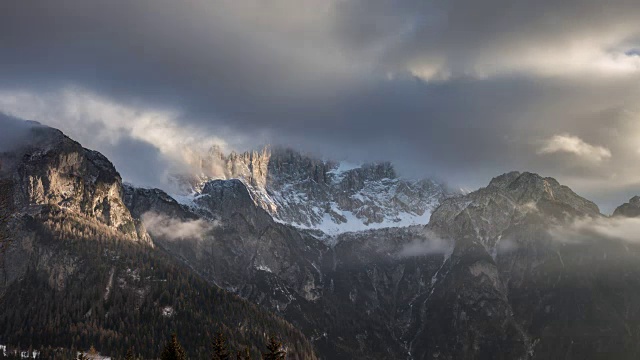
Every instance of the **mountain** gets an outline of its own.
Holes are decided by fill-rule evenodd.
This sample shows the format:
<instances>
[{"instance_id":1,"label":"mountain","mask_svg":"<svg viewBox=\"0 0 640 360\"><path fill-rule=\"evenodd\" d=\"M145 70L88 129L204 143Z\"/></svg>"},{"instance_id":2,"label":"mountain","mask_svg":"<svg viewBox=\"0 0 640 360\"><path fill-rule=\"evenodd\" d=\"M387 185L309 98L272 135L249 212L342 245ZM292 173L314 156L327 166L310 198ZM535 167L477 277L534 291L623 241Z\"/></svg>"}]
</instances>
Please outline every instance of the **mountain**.
<instances>
[{"instance_id":1,"label":"mountain","mask_svg":"<svg viewBox=\"0 0 640 360\"><path fill-rule=\"evenodd\" d=\"M217 224L201 237L186 237L176 241L162 235L153 237L155 241L204 277L220 286L281 315L301 330L314 344L323 358L334 359L396 358L407 356L403 346L394 339L388 323L375 304L362 303L356 307L349 294L355 292L369 293L370 283L359 279L367 269L355 264L349 258L357 253L368 264L370 251L362 252L362 248L342 247L346 234L340 235L338 244L331 248L313 235L274 220L267 211L254 203L244 183L238 180L214 180L204 185L203 194L196 199L197 207L189 207L179 203L161 191L128 187L125 198L134 215L143 218L150 213L159 218L176 218L186 222L204 220ZM378 231L387 235L394 231L405 233L410 228L392 228ZM363 241L361 245L369 247L373 242Z\"/></svg>"},{"instance_id":2,"label":"mountain","mask_svg":"<svg viewBox=\"0 0 640 360\"><path fill-rule=\"evenodd\" d=\"M207 158L201 167L213 169L202 177L175 178L194 194L176 198L163 191L126 185L106 158L77 144L56 130L31 124L28 144L0 154L0 234L1 238L0 341L37 346L86 348L91 344L119 356L131 346L152 357L175 329L192 357L206 357L211 333L222 328L233 340L234 349L249 343L255 356L264 345L265 334L276 333L284 337L293 358L352 359L628 359L640 358L640 246L636 236L637 197L617 209L613 218L602 215L597 206L554 179L527 172L511 172L495 177L487 186L473 192L451 196L440 187L428 224L379 228L396 215L428 208L429 191L397 177L389 164L374 164L351 168L284 150L251 153ZM325 206L323 217L332 215L328 201L364 222L377 225L352 228L331 219L338 230L327 235L314 217L316 207ZM366 189L373 189L369 201L356 202ZM375 212L356 211L375 202L380 206Z\"/></svg>"},{"instance_id":3,"label":"mountain","mask_svg":"<svg viewBox=\"0 0 640 360\"><path fill-rule=\"evenodd\" d=\"M431 211L446 197L451 195L444 185L428 179L414 180L400 178L390 163L375 163L359 165L318 159L292 150L280 148L225 155L219 147L214 147L205 155L193 154L189 159L195 174L181 174L172 176L172 182L182 196L176 197L188 204L200 194L205 184L211 179L239 179L245 184L256 204L264 209L277 221L304 229L320 230L327 235L336 235L343 232L427 224Z\"/></svg>"},{"instance_id":4,"label":"mountain","mask_svg":"<svg viewBox=\"0 0 640 360\"><path fill-rule=\"evenodd\" d=\"M274 220L268 211L256 203L244 182L237 180L216 180L206 183L194 206L184 206L160 191L130 188L134 216L151 211L187 219L206 219L217 224L205 237L177 242L158 237L156 241L205 277L225 288L278 313L302 330L313 342L321 357L333 359L407 358L414 359L547 359L636 358L638 332L627 325L637 322L640 308L636 304L640 296L638 246L587 231L584 240L578 226L586 223L608 221L595 205L553 179L530 173L511 172L494 178L487 187L471 193L446 199L433 213L428 226L376 229L338 234L329 244L300 229Z\"/></svg>"},{"instance_id":5,"label":"mountain","mask_svg":"<svg viewBox=\"0 0 640 360\"><path fill-rule=\"evenodd\" d=\"M150 246L154 245L139 221L134 220L122 200L121 177L110 162L99 153L86 149L57 130L36 124L29 124L29 140L12 151L2 153L0 157L0 201L3 205L4 224L2 267L0 271L0 295L15 281L23 277L28 269L28 259L33 252L33 222L37 223L51 233L67 232L73 229L86 235L135 242ZM56 272L54 276L63 278L70 269L59 258L47 257L41 265Z\"/></svg>"},{"instance_id":6,"label":"mountain","mask_svg":"<svg viewBox=\"0 0 640 360\"><path fill-rule=\"evenodd\" d=\"M65 136L60 131L37 124L30 124L30 133L29 140L11 152L2 153L2 159L0 163L0 173L3 179L3 185L6 189L5 196L13 195L13 200L10 204L14 213L13 220L19 220L21 215L37 216L47 211L58 211L70 217L80 218L115 234L137 242L143 242L151 246L151 240L144 230L136 228L136 224L122 200L122 182L120 176L110 162L100 153L85 149L81 145Z\"/></svg>"},{"instance_id":7,"label":"mountain","mask_svg":"<svg viewBox=\"0 0 640 360\"><path fill-rule=\"evenodd\" d=\"M632 359L640 354L637 344L639 333L628 326L639 321L640 309L636 302L640 296L638 246L587 231L581 234L579 227L589 223L606 221L595 205L554 180L529 173L512 172L493 179L489 186L461 198L446 200L433 214L428 229L438 236L453 241L453 250L434 279L436 289L420 303L418 333L412 353L418 358L503 358L508 359L521 358L546 359L550 358L591 359L603 358Z\"/></svg>"},{"instance_id":8,"label":"mountain","mask_svg":"<svg viewBox=\"0 0 640 360\"><path fill-rule=\"evenodd\" d=\"M87 350L91 344L104 353L121 358L130 347L147 358L156 357L172 332L176 332L192 358L205 358L211 355L210 342L215 332L221 331L231 339L231 348L238 351L248 345L254 357L264 350L269 333L281 337L293 359L314 359L315 355L311 344L294 326L277 316L212 284L152 241L142 222L125 205L125 193L120 176L110 162L99 153L86 149L57 130L34 123L18 123L24 130L24 137L10 147L3 147L0 159L0 343L22 348L40 348L44 358L71 358L74 349ZM0 124L3 128L15 125L17 120L2 117ZM69 349L60 353L58 348Z\"/></svg>"},{"instance_id":9,"label":"mountain","mask_svg":"<svg viewBox=\"0 0 640 360\"><path fill-rule=\"evenodd\" d=\"M635 196L630 199L628 203L625 203L614 210L613 217L640 217L640 196Z\"/></svg>"}]
</instances>

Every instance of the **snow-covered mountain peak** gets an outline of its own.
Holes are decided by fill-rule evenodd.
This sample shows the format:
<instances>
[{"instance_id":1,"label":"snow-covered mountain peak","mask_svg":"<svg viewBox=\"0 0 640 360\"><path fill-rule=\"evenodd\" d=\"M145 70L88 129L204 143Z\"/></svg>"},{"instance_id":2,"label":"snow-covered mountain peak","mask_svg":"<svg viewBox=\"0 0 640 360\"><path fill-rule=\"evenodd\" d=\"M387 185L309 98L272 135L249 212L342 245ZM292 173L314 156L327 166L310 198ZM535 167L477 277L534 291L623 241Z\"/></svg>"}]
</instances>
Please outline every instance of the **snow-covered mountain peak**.
<instances>
[{"instance_id":1,"label":"snow-covered mountain peak","mask_svg":"<svg viewBox=\"0 0 640 360\"><path fill-rule=\"evenodd\" d=\"M279 148L224 155L219 148L213 148L197 160L196 175L176 175L171 179L182 194L178 197L189 203L189 195L196 196L201 193L206 183L216 179L240 179L247 188L255 204L263 208L277 221L305 229L322 230L326 235L388 227L398 227L427 224L432 210L448 195L444 185L428 179L416 180L403 179L397 175L392 164L387 162L359 164L320 159L289 149Z\"/></svg>"}]
</instances>

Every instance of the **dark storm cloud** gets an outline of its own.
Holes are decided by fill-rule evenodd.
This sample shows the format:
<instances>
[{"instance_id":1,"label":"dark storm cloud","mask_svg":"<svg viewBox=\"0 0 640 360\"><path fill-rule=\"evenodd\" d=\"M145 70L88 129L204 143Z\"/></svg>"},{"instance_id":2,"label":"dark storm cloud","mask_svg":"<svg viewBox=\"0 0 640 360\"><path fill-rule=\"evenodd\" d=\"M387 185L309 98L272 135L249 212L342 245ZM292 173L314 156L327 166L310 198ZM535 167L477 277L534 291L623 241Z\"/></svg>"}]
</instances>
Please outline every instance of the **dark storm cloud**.
<instances>
[{"instance_id":1,"label":"dark storm cloud","mask_svg":"<svg viewBox=\"0 0 640 360\"><path fill-rule=\"evenodd\" d=\"M76 1L24 1L0 4L0 90L41 93L74 86L132 108L175 111L178 124L192 126L205 134L220 135L220 129L244 139L257 138L339 157L349 154L357 159L387 159L397 161L405 172L414 175L432 174L469 187L481 185L495 174L512 169L531 170L568 179L592 179L594 184L615 174L619 182L628 184L638 175L622 168L624 164L637 159L631 136L640 136L640 129L631 124L638 121L637 97L640 64L635 53L640 44L639 8L636 1L571 0L567 1L363 1L279 1L266 3L258 1L120 1L98 2ZM587 145L611 150L611 158L595 163L583 152L556 146L557 152L539 153L549 139L564 134L577 137ZM136 153L159 159L158 143ZM121 139L109 146L142 146L138 140ZM576 186L593 191L591 183L575 182Z\"/></svg>"}]
</instances>

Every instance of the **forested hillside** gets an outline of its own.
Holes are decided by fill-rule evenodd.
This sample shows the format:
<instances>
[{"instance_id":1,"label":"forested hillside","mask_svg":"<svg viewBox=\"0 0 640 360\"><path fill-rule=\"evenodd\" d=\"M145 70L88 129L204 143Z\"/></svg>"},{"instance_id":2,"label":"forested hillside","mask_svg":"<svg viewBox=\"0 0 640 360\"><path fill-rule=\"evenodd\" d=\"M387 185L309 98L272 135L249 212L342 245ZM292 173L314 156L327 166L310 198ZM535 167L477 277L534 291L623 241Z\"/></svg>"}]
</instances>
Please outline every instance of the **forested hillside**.
<instances>
[{"instance_id":1,"label":"forested hillside","mask_svg":"<svg viewBox=\"0 0 640 360\"><path fill-rule=\"evenodd\" d=\"M248 345L255 356L265 348L269 334L276 334L284 340L291 358L314 358L312 347L300 333L288 323L261 309L200 279L193 271L177 264L160 249L115 239L97 239L91 231L82 228L78 220L50 209L46 220L41 215L29 219L27 225L33 237L33 254L24 277L7 288L0 300L0 341L21 348L61 347L86 351L93 344L101 353L123 358L129 348L146 357L158 357L164 344L173 332L179 334L180 340L193 358L206 358L211 352L211 342L215 333L220 331L230 339L230 348L235 351ZM47 257L59 257L67 269L42 268Z\"/></svg>"}]
</instances>

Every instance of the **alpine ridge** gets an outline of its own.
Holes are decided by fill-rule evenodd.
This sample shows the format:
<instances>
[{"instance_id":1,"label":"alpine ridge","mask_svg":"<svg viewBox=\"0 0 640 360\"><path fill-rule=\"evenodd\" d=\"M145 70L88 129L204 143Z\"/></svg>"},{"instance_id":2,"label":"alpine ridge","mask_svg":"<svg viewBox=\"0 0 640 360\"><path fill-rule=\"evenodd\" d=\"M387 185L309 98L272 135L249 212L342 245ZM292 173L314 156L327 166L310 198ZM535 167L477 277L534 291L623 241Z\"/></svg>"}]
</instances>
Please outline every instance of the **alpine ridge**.
<instances>
[{"instance_id":1,"label":"alpine ridge","mask_svg":"<svg viewBox=\"0 0 640 360\"><path fill-rule=\"evenodd\" d=\"M130 349L147 358L155 358L172 332L178 332L190 355L196 358L204 358L210 355L209 343L215 332L223 332L230 340L231 349L238 350L247 346L252 356L257 356L268 340L265 334L276 334L287 344L289 356L294 359L315 359L316 355L309 341L294 327L283 319L212 284L157 245L151 238L140 218L126 206L128 192L113 165L100 153L86 149L57 130L35 123L26 123L0 115L0 128L16 125L23 128L23 137L11 147L1 143L0 165L0 343L11 348L31 348L39 350L42 358L68 359L94 345L104 354L120 358ZM142 194L147 199L157 192L149 191Z\"/></svg>"},{"instance_id":2,"label":"alpine ridge","mask_svg":"<svg viewBox=\"0 0 640 360\"><path fill-rule=\"evenodd\" d=\"M2 278L0 323L4 338L54 346L96 343L118 354L120 350L102 339L115 339L127 326L135 330L137 346L150 355L159 351L146 326L151 323L166 338L173 325L189 336L187 343L200 355L207 353L199 341L202 329L222 327L235 338L263 343L268 330L286 334L293 358L352 359L602 359L634 359L640 356L640 331L631 325L640 323L640 245L627 235L601 230L609 226L636 226L638 197L619 207L611 218L601 214L597 206L554 179L527 172L510 172L493 178L486 187L467 193L444 197L440 191L427 224L363 228L358 231L339 231L328 237L312 227L281 219L261 201L272 201L278 209L295 207L273 189L295 188L286 193L304 192L299 201L301 216L312 219L305 206L332 200L344 208L374 206L360 198L366 188L373 188L381 210L361 213L361 220L401 209L415 200L416 209L427 204L419 201L427 189L410 196L416 183L397 178L390 164L365 165L353 168L312 159L290 150L276 156L268 152L222 157L230 179L203 178L192 196L175 198L161 189L145 189L122 183L112 164L100 154L83 148L58 131L32 124L28 144L1 154L0 220ZM56 332L32 332L19 325L38 293L51 294L53 307L39 303L35 318ZM74 304L63 323L53 310ZM79 325L88 331L79 339L69 333ZM146 320L139 326L131 322L139 311ZM392 199L388 208L379 204L387 193ZM128 319L126 324L113 321L114 317Z\"/></svg>"},{"instance_id":3,"label":"alpine ridge","mask_svg":"<svg viewBox=\"0 0 640 360\"><path fill-rule=\"evenodd\" d=\"M592 292L599 292L597 284L617 272L640 273L636 249L610 239L570 244L554 238L553 231L585 218L604 219L597 206L554 179L531 173L511 172L494 178L488 186L471 193L446 199L435 209L427 226L396 227L338 234L330 245L271 218L266 210L254 202L243 181L218 180L207 183L203 192L194 200L199 206L191 207L174 202L169 213L181 213L184 218L202 216L220 221L221 226L213 231L209 240L168 244L180 257L217 283L261 305L272 309L291 321L313 340L322 355L332 359L373 358L450 359L547 359L568 351L577 355L568 358L588 358L599 351L619 356L636 353L628 347L617 350L615 343L602 340L597 351L588 339L591 333L612 329L622 338L634 341L623 333L623 322L612 319L603 322L600 307L611 309L618 296L637 297L634 277L625 276L611 283L610 292L597 299L582 300L599 322L590 322L571 306L575 284L583 284ZM207 243L225 243L225 239L236 239L225 253L207 251ZM572 323L572 335L561 337L565 323ZM551 322L551 314L563 314L561 323ZM621 261L613 268L609 266L612 257ZM622 317L628 321L638 315L627 314ZM630 299L624 307L636 309ZM559 280L565 287L561 290L555 287ZM581 343L581 349L573 348L573 343Z\"/></svg>"},{"instance_id":4,"label":"alpine ridge","mask_svg":"<svg viewBox=\"0 0 640 360\"><path fill-rule=\"evenodd\" d=\"M193 204L193 198L198 197L208 181L215 179L239 179L244 183L256 204L266 210L276 221L305 229L322 231L326 235L336 235L343 232L427 224L431 212L442 199L452 194L443 184L428 179L414 180L399 178L391 164L387 162L358 165L319 159L285 148L266 148L261 151L225 155L219 147L213 147L204 155L194 154L189 158L194 174L176 174L171 177L171 182L178 193L177 198L185 204Z\"/></svg>"}]
</instances>

